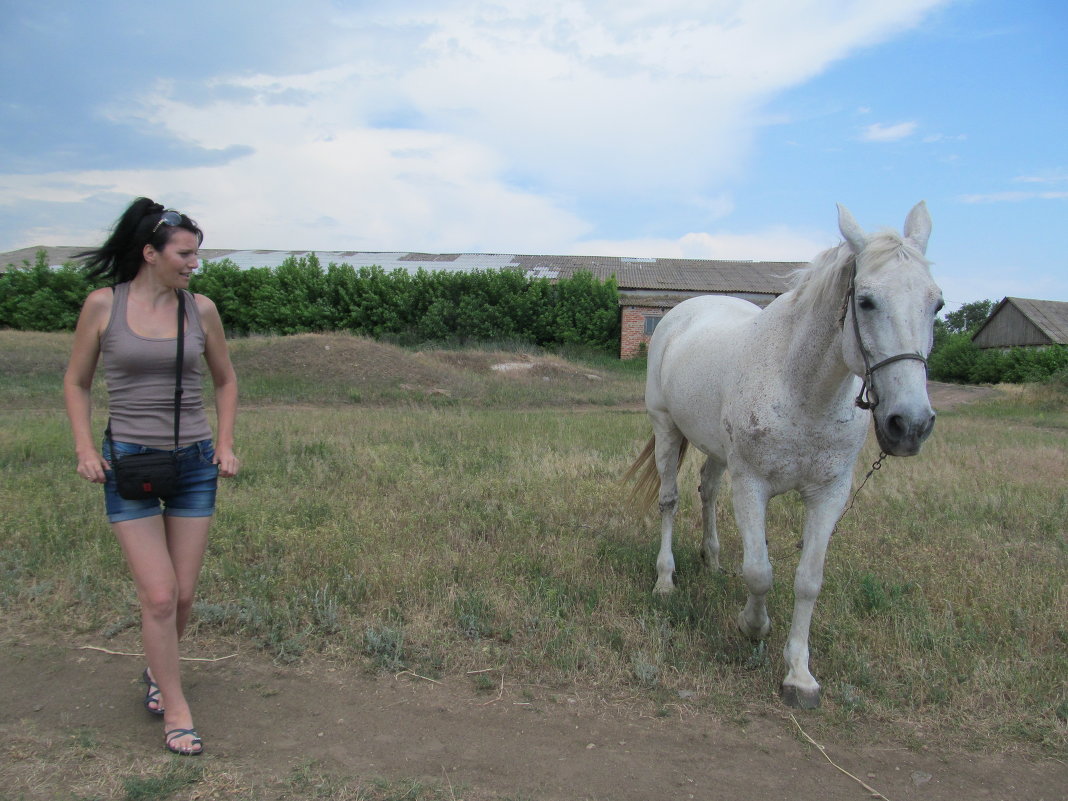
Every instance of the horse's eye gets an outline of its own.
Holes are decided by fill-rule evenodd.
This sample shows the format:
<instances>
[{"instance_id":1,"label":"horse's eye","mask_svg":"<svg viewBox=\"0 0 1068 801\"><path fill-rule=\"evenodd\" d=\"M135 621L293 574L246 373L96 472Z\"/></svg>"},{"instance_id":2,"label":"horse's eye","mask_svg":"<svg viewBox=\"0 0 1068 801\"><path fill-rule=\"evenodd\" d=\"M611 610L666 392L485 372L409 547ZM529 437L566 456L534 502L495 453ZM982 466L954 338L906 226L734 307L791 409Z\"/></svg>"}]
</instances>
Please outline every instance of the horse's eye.
<instances>
[{"instance_id":1,"label":"horse's eye","mask_svg":"<svg viewBox=\"0 0 1068 801\"><path fill-rule=\"evenodd\" d=\"M861 296L858 300L858 304L861 309L870 311L875 309L876 305L874 301L869 297L865 296Z\"/></svg>"}]
</instances>

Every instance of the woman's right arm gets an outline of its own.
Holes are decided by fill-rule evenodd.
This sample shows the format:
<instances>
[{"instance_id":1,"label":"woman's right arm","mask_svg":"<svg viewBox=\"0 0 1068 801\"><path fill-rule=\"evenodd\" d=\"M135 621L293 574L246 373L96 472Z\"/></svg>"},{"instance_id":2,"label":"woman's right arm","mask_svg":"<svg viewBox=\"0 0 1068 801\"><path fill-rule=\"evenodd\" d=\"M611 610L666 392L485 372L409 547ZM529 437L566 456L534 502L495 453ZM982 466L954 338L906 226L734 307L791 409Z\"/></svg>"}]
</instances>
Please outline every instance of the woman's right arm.
<instances>
[{"instance_id":1,"label":"woman's right arm","mask_svg":"<svg viewBox=\"0 0 1068 801\"><path fill-rule=\"evenodd\" d=\"M100 351L100 338L109 320L113 293L109 287L91 292L84 303L76 326L71 356L64 378L64 395L67 413L70 421L77 460L77 473L92 482L101 483L105 482L104 470L110 468L98 450L92 434L91 417L91 389Z\"/></svg>"}]
</instances>

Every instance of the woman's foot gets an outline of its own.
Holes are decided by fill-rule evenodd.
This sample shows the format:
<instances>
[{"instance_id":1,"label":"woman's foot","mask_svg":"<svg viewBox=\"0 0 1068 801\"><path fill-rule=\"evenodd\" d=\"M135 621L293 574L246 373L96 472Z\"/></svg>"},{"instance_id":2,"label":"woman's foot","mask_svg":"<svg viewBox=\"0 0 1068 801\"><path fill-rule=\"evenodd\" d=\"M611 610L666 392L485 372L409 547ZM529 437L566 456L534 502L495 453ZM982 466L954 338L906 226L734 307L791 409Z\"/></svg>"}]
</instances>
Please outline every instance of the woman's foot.
<instances>
[{"instance_id":1,"label":"woman's foot","mask_svg":"<svg viewBox=\"0 0 1068 801\"><path fill-rule=\"evenodd\" d=\"M165 744L168 750L176 754L186 756L194 756L203 753L203 742L194 728L175 728L165 732Z\"/></svg>"},{"instance_id":2,"label":"woman's foot","mask_svg":"<svg viewBox=\"0 0 1068 801\"><path fill-rule=\"evenodd\" d=\"M161 701L160 688L151 677L147 667L142 676L142 680L146 685L146 694L143 701L145 709L154 715L161 716L165 713Z\"/></svg>"}]
</instances>

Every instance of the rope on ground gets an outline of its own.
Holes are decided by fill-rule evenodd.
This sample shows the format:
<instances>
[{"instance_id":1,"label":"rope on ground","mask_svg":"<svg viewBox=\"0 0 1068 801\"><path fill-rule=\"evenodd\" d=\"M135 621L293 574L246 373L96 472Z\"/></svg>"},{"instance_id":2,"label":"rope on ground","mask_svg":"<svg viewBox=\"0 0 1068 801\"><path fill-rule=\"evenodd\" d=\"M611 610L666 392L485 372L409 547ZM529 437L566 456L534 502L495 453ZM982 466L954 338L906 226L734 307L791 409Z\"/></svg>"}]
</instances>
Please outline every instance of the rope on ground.
<instances>
[{"instance_id":1,"label":"rope on ground","mask_svg":"<svg viewBox=\"0 0 1068 801\"><path fill-rule=\"evenodd\" d=\"M399 680L400 676L405 675L409 675L415 678L436 684L441 685L442 682L420 675L409 670L405 670L395 674L395 680Z\"/></svg>"},{"instance_id":2,"label":"rope on ground","mask_svg":"<svg viewBox=\"0 0 1068 801\"><path fill-rule=\"evenodd\" d=\"M819 744L810 737L802 728L792 713L790 717L799 731L803 736L809 742L824 756L831 765L844 774L858 783L875 798L882 799L885 801L890 801L884 795L838 765L827 755L825 747Z\"/></svg>"},{"instance_id":3,"label":"rope on ground","mask_svg":"<svg viewBox=\"0 0 1068 801\"><path fill-rule=\"evenodd\" d=\"M139 653L119 652L95 646L87 645L74 647L77 650L91 650L101 652L110 655L140 658L144 658L144 653ZM220 657L208 658L180 657L180 661L197 662L205 662L209 663L222 661L237 657L239 653L234 653L229 655Z\"/></svg>"}]
</instances>

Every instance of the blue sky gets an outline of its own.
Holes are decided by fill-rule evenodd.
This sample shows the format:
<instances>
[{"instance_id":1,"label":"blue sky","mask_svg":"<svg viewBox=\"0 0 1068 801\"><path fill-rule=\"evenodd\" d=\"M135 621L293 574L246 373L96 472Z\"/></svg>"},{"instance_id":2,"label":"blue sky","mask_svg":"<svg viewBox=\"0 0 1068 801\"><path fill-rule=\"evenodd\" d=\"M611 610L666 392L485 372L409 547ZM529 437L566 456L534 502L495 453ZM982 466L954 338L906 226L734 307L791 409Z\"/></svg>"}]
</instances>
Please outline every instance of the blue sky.
<instances>
[{"instance_id":1,"label":"blue sky","mask_svg":"<svg viewBox=\"0 0 1068 801\"><path fill-rule=\"evenodd\" d=\"M131 198L146 194L199 220L213 248L578 254L806 261L838 240L835 202L842 202L867 229L900 226L914 202L926 199L935 223L928 254L950 305L1008 295L1068 301L1068 251L1063 242L1068 214L1068 8L1060 0L1009 2L989 0L706 0L310 0L289 4L192 0L178 5L110 1L0 0L0 251L33 245L96 245Z\"/></svg>"}]
</instances>

